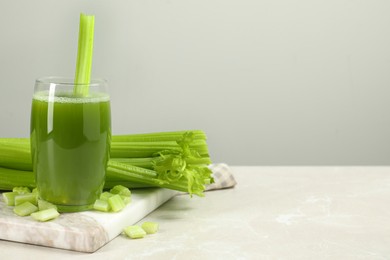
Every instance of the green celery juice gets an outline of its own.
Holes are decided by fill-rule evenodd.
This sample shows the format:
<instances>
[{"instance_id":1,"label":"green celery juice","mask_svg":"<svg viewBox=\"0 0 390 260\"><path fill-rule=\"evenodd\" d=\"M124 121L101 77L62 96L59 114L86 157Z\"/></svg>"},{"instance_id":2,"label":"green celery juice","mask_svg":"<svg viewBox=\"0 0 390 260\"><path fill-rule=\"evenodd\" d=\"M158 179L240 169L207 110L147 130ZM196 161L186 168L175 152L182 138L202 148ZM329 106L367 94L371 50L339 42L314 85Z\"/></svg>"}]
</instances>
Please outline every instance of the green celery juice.
<instances>
[{"instance_id":1,"label":"green celery juice","mask_svg":"<svg viewBox=\"0 0 390 260\"><path fill-rule=\"evenodd\" d=\"M48 91L42 91L34 94L32 103L31 126L31 141L34 171L40 198L55 204L61 212L67 212L78 211L90 209L102 191L104 184L106 168L109 156L111 133L110 103L109 96L103 93L92 93L87 97L74 97L73 93L61 92L51 97Z\"/></svg>"}]
</instances>

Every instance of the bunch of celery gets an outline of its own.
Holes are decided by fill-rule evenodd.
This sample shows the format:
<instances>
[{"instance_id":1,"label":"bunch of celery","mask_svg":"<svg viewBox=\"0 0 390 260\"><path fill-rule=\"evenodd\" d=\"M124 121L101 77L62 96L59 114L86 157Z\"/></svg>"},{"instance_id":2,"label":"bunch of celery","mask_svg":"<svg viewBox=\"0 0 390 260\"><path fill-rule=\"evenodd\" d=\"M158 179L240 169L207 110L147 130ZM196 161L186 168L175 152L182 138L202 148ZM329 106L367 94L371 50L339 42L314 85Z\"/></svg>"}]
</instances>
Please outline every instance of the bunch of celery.
<instances>
[{"instance_id":1,"label":"bunch of celery","mask_svg":"<svg viewBox=\"0 0 390 260\"><path fill-rule=\"evenodd\" d=\"M212 173L208 166L211 162L205 133L200 130L191 130L189 131L180 131L125 135L113 135L111 145L111 158L108 163L105 186L106 190L120 184L129 188L152 187L161 187L186 192L197 195L202 196L206 185L213 182ZM32 163L30 149L30 142L28 138L0 138L0 190L12 190L13 187L20 186L35 187L34 175L32 171Z\"/></svg>"}]
</instances>

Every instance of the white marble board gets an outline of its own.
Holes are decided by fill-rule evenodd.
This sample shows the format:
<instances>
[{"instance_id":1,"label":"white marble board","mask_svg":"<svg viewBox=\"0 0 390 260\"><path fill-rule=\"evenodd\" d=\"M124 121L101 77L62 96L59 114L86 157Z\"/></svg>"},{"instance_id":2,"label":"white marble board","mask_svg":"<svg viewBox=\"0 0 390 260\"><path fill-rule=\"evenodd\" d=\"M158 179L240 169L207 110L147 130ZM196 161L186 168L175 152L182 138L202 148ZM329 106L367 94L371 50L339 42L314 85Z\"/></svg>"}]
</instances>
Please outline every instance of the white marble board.
<instances>
[{"instance_id":1,"label":"white marble board","mask_svg":"<svg viewBox=\"0 0 390 260\"><path fill-rule=\"evenodd\" d=\"M165 202L174 196L177 192L171 190L159 188L149 188L147 189L138 189L132 191L132 202L128 205L121 212L113 213L108 213L93 211L88 211L77 213L63 213L57 219L47 222L42 223L34 220L30 217L22 217L16 216L13 212L13 207L7 206L4 202L1 195L0 204L0 239L43 246L65 249L83 252L94 252L120 234L125 226L134 224Z\"/></svg>"}]
</instances>

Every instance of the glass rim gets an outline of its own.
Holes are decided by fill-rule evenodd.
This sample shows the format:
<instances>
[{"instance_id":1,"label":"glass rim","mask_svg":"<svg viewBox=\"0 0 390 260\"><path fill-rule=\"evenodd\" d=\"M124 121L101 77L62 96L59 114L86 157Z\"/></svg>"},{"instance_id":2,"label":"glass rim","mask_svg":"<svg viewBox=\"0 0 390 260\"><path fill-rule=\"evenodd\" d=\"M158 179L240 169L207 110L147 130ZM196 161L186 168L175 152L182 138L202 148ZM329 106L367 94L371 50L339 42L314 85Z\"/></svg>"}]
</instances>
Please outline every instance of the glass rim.
<instances>
[{"instance_id":1,"label":"glass rim","mask_svg":"<svg viewBox=\"0 0 390 260\"><path fill-rule=\"evenodd\" d=\"M83 86L92 86L107 85L107 80L103 78L93 78L91 79L89 84L83 83L76 83L74 82L74 78L69 77L53 76L47 76L45 77L41 77L36 79L36 83L43 84L54 84L68 86L76 86L74 85Z\"/></svg>"}]
</instances>

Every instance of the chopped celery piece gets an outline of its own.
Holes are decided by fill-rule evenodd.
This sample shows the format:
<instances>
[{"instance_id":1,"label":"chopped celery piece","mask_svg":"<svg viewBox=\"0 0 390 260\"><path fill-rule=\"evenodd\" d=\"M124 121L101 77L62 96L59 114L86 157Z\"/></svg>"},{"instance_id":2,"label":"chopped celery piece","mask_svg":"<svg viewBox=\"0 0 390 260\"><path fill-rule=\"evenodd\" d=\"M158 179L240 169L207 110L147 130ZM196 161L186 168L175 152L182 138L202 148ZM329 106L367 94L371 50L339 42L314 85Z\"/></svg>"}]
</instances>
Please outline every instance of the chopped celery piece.
<instances>
[{"instance_id":1,"label":"chopped celery piece","mask_svg":"<svg viewBox=\"0 0 390 260\"><path fill-rule=\"evenodd\" d=\"M38 188L34 188L31 192L31 193L36 194L38 194Z\"/></svg>"},{"instance_id":2,"label":"chopped celery piece","mask_svg":"<svg viewBox=\"0 0 390 260\"><path fill-rule=\"evenodd\" d=\"M39 211L45 210L48 209L53 208L57 210L57 206L47 201L39 199L38 201L38 205Z\"/></svg>"},{"instance_id":3,"label":"chopped celery piece","mask_svg":"<svg viewBox=\"0 0 390 260\"><path fill-rule=\"evenodd\" d=\"M105 212L109 212L111 209L111 207L107 200L97 199L94 204L93 208L96 210Z\"/></svg>"},{"instance_id":4,"label":"chopped celery piece","mask_svg":"<svg viewBox=\"0 0 390 260\"><path fill-rule=\"evenodd\" d=\"M13 210L16 215L21 216L27 216L37 211L38 211L38 207L34 205L30 202L27 201L19 205L15 206Z\"/></svg>"},{"instance_id":5,"label":"chopped celery piece","mask_svg":"<svg viewBox=\"0 0 390 260\"><path fill-rule=\"evenodd\" d=\"M112 210L112 211L117 212L121 210L126 206L120 195L116 194L109 198L108 197L108 202Z\"/></svg>"},{"instance_id":6,"label":"chopped celery piece","mask_svg":"<svg viewBox=\"0 0 390 260\"><path fill-rule=\"evenodd\" d=\"M16 193L21 194L31 193L31 190L27 187L15 187L11 190L14 192L18 192Z\"/></svg>"},{"instance_id":7,"label":"chopped celery piece","mask_svg":"<svg viewBox=\"0 0 390 260\"><path fill-rule=\"evenodd\" d=\"M16 206L22 204L27 201L31 203L36 206L37 206L38 195L33 193L28 193L24 194L19 194L15 196L15 204Z\"/></svg>"},{"instance_id":8,"label":"chopped celery piece","mask_svg":"<svg viewBox=\"0 0 390 260\"><path fill-rule=\"evenodd\" d=\"M141 238L145 237L146 233L141 227L136 225L131 225L133 226L128 226L125 228L124 229L124 233L129 237L133 239Z\"/></svg>"},{"instance_id":9,"label":"chopped celery piece","mask_svg":"<svg viewBox=\"0 0 390 260\"><path fill-rule=\"evenodd\" d=\"M106 191L106 192L101 193L100 198L100 200L106 200L107 202L108 198L109 198L113 196L114 194L111 193Z\"/></svg>"},{"instance_id":10,"label":"chopped celery piece","mask_svg":"<svg viewBox=\"0 0 390 260\"><path fill-rule=\"evenodd\" d=\"M114 194L118 194L122 196L126 196L130 197L131 195L131 191L126 187L121 185L117 185L113 187L110 191L110 193Z\"/></svg>"},{"instance_id":11,"label":"chopped celery piece","mask_svg":"<svg viewBox=\"0 0 390 260\"><path fill-rule=\"evenodd\" d=\"M144 222L141 226L144 231L148 234L153 234L157 232L159 228L159 224L155 222Z\"/></svg>"},{"instance_id":12,"label":"chopped celery piece","mask_svg":"<svg viewBox=\"0 0 390 260\"><path fill-rule=\"evenodd\" d=\"M47 209L35 212L31 214L31 217L36 220L39 221L43 222L57 218L60 215L56 208L50 208L48 209Z\"/></svg>"},{"instance_id":13,"label":"chopped celery piece","mask_svg":"<svg viewBox=\"0 0 390 260\"><path fill-rule=\"evenodd\" d=\"M19 194L16 192L5 192L3 193L2 194L3 198L5 202L8 206L15 206L15 196Z\"/></svg>"}]
</instances>

